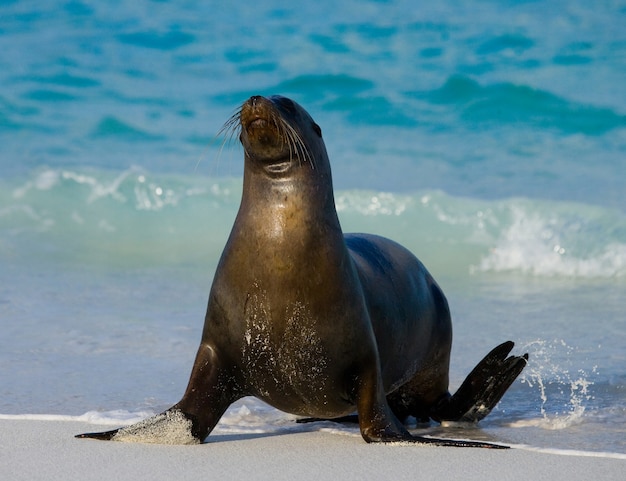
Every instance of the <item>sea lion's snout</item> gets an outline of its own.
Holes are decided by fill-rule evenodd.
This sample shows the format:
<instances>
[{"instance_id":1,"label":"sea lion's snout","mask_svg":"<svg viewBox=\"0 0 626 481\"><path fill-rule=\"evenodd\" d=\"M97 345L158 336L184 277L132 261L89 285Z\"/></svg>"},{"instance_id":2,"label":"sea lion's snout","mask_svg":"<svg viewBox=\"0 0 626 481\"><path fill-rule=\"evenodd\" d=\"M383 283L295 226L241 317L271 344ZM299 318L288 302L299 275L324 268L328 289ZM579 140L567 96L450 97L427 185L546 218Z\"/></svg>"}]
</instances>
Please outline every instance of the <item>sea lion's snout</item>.
<instances>
[{"instance_id":1,"label":"sea lion's snout","mask_svg":"<svg viewBox=\"0 0 626 481\"><path fill-rule=\"evenodd\" d=\"M283 177L291 172L293 167L307 164L314 167L313 155L310 151L310 142L314 143L322 136L319 127L312 129L313 137L309 132L309 126L317 126L297 103L288 98L277 95L266 97L256 95L251 97L242 105L239 115L239 121L241 132L240 139L243 146L250 159L260 161L264 170L272 177L279 175Z\"/></svg>"},{"instance_id":2,"label":"sea lion's snout","mask_svg":"<svg viewBox=\"0 0 626 481\"><path fill-rule=\"evenodd\" d=\"M240 114L241 134L242 132L241 140L244 147L248 153L256 157L271 158L275 156L277 152L281 151L285 142L280 129L280 115L270 101L264 97L260 96L252 96L242 105Z\"/></svg>"},{"instance_id":3,"label":"sea lion's snout","mask_svg":"<svg viewBox=\"0 0 626 481\"><path fill-rule=\"evenodd\" d=\"M268 121L271 117L273 108L270 101L261 96L252 96L241 106L240 120L242 128L245 130L267 125Z\"/></svg>"}]
</instances>

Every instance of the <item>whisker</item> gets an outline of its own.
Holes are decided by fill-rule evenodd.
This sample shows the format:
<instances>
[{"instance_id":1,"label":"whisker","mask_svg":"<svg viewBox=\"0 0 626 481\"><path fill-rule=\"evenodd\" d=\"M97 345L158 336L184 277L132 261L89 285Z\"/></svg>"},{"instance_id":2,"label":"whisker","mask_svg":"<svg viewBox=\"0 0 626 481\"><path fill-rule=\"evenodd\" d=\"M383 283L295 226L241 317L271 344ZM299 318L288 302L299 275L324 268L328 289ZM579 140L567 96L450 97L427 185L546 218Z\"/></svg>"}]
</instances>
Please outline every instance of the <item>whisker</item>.
<instances>
[{"instance_id":1,"label":"whisker","mask_svg":"<svg viewBox=\"0 0 626 481\"><path fill-rule=\"evenodd\" d=\"M281 122L281 126L280 133L281 131L281 136L284 136L285 140L285 142L287 145L289 149L289 158L290 162L293 161L294 155L297 155L294 149L294 142L289 131L287 130L283 124L283 122Z\"/></svg>"},{"instance_id":2,"label":"whisker","mask_svg":"<svg viewBox=\"0 0 626 481\"><path fill-rule=\"evenodd\" d=\"M281 117L281 129L284 134L289 148L290 154L290 160L292 160L294 155L298 158L299 163L300 167L302 161L301 156L297 147L297 141L294 136L293 130Z\"/></svg>"},{"instance_id":3,"label":"whisker","mask_svg":"<svg viewBox=\"0 0 626 481\"><path fill-rule=\"evenodd\" d=\"M218 163L222 155L224 149L226 145L232 143L234 138L239 136L241 128L240 122L241 110L240 106L228 119L222 126L215 135L212 140L211 143L215 142L219 137L223 137L221 143L217 156ZM199 161L196 167L199 165Z\"/></svg>"},{"instance_id":4,"label":"whisker","mask_svg":"<svg viewBox=\"0 0 626 481\"><path fill-rule=\"evenodd\" d=\"M281 123L285 130L286 135L289 139L292 144L290 144L290 151L293 150L297 154L300 161L309 162L313 170L315 167L313 157L310 152L298 131L281 118Z\"/></svg>"},{"instance_id":5,"label":"whisker","mask_svg":"<svg viewBox=\"0 0 626 481\"><path fill-rule=\"evenodd\" d=\"M241 108L238 108L231 116L223 125L217 133L216 136L219 136L223 134L230 134L231 141L234 133L240 129Z\"/></svg>"},{"instance_id":6,"label":"whisker","mask_svg":"<svg viewBox=\"0 0 626 481\"><path fill-rule=\"evenodd\" d=\"M286 145L289 150L289 159L291 163L295 152L293 149L293 141L289 132L286 128L284 120L278 115L274 112L271 113L271 118L281 140L283 145Z\"/></svg>"}]
</instances>

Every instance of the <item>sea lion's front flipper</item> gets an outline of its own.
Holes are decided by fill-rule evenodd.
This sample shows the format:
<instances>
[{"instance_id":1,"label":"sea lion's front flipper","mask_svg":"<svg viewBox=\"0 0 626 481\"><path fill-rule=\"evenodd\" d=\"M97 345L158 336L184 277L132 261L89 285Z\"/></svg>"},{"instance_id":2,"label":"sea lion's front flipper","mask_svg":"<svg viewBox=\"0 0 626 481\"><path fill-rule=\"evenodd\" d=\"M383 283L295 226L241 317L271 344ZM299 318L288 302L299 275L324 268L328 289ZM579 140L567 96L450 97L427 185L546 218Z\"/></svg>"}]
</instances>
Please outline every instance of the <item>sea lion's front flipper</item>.
<instances>
[{"instance_id":1,"label":"sea lion's front flipper","mask_svg":"<svg viewBox=\"0 0 626 481\"><path fill-rule=\"evenodd\" d=\"M515 344L511 341L507 341L493 349L471 372L454 395L445 397L431 409L431 417L438 421L477 422L489 414L527 364L528 354L507 357Z\"/></svg>"},{"instance_id":2,"label":"sea lion's front flipper","mask_svg":"<svg viewBox=\"0 0 626 481\"><path fill-rule=\"evenodd\" d=\"M75 437L80 438L85 438L101 440L109 440L125 442L156 443L161 444L198 444L202 442L199 436L195 435L193 431L193 422L181 410L172 408L162 413L129 426L105 432L80 434Z\"/></svg>"},{"instance_id":3,"label":"sea lion's front flipper","mask_svg":"<svg viewBox=\"0 0 626 481\"><path fill-rule=\"evenodd\" d=\"M112 440L114 436L118 433L119 429L102 432L85 433L76 435L75 438L84 438L102 440Z\"/></svg>"},{"instance_id":4,"label":"sea lion's front flipper","mask_svg":"<svg viewBox=\"0 0 626 481\"><path fill-rule=\"evenodd\" d=\"M181 401L163 412L132 425L107 432L79 434L77 438L147 443L170 444L201 444L217 423L229 405L239 397L232 386L227 380L230 379L214 349L206 343L202 343L198 351L187 389Z\"/></svg>"}]
</instances>

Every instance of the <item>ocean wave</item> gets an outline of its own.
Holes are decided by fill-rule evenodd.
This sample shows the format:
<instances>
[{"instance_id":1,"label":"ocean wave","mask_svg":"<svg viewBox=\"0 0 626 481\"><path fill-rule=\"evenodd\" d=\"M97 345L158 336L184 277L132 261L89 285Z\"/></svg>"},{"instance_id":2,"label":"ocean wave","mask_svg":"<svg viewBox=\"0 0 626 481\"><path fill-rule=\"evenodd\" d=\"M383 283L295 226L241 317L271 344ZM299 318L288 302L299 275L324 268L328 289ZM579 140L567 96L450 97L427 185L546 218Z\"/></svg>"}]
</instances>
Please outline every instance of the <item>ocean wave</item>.
<instances>
[{"instance_id":1,"label":"ocean wave","mask_svg":"<svg viewBox=\"0 0 626 481\"><path fill-rule=\"evenodd\" d=\"M21 80L30 82L34 82L44 84L49 84L57 86L75 88L87 88L100 86L101 82L94 78L86 76L74 75L66 72L52 75L42 76L23 77Z\"/></svg>"},{"instance_id":2,"label":"ocean wave","mask_svg":"<svg viewBox=\"0 0 626 481\"><path fill-rule=\"evenodd\" d=\"M564 134L582 134L592 136L599 136L615 129L626 128L626 116L608 107L585 104L567 99L552 92L529 85L506 82L482 84L470 76L458 73L448 77L442 85L428 91L415 91L395 92L392 96L369 77L341 74L299 75L272 85L251 90L231 92L215 95L213 99L223 104L234 105L253 94L268 95L279 94L291 96L309 107L323 111L343 113L352 126L366 125L413 127L424 124L442 128L452 123L472 129L497 128L512 126L555 131ZM503 43L502 49L507 45L507 41L514 42L514 37L496 40Z\"/></svg>"},{"instance_id":3,"label":"ocean wave","mask_svg":"<svg viewBox=\"0 0 626 481\"><path fill-rule=\"evenodd\" d=\"M483 42L476 50L478 54L485 55L496 53L501 53L499 52L510 50L518 54L529 49L535 45L535 41L523 35L515 34L506 34L491 38Z\"/></svg>"},{"instance_id":4,"label":"ocean wave","mask_svg":"<svg viewBox=\"0 0 626 481\"><path fill-rule=\"evenodd\" d=\"M626 219L623 213L591 205L522 199L486 200L456 197L435 191L403 193L368 190L340 190L335 193L336 205L345 232L362 231L377 233L396 239L440 270L477 275L510 273L530 276L585 279L626 277ZM207 256L218 258L237 211L242 188L240 179L154 175L137 167L119 172L42 169L27 180L5 185L0 194L0 245L11 246L15 253L42 242L64 259L77 253L83 258L101 250L121 262L128 257L153 262L165 259L190 260L202 252Z\"/></svg>"},{"instance_id":5,"label":"ocean wave","mask_svg":"<svg viewBox=\"0 0 626 481\"><path fill-rule=\"evenodd\" d=\"M166 32L152 31L143 31L121 34L117 36L118 40L122 43L126 45L136 46L151 49L167 51L177 49L192 43L196 40L193 34L174 29Z\"/></svg>"},{"instance_id":6,"label":"ocean wave","mask_svg":"<svg viewBox=\"0 0 626 481\"><path fill-rule=\"evenodd\" d=\"M42 102L64 102L75 101L79 100L79 97L67 93L54 90L44 89L35 89L37 90L32 90L26 93L24 97L31 100Z\"/></svg>"},{"instance_id":7,"label":"ocean wave","mask_svg":"<svg viewBox=\"0 0 626 481\"><path fill-rule=\"evenodd\" d=\"M621 115L610 109L582 104L567 100L552 93L525 85L519 85L507 82L484 86L466 75L452 75L443 86L422 96L433 103L451 105L460 112L461 119L470 125L495 124L526 124L541 128L553 128L569 133L581 133L589 135L599 135L613 129L626 127L626 116Z\"/></svg>"},{"instance_id":8,"label":"ocean wave","mask_svg":"<svg viewBox=\"0 0 626 481\"><path fill-rule=\"evenodd\" d=\"M138 141L141 142L159 140L163 139L165 137L159 135L150 133L133 126L113 116L106 116L100 120L98 124L92 132L92 138L115 138L119 140L134 142Z\"/></svg>"},{"instance_id":9,"label":"ocean wave","mask_svg":"<svg viewBox=\"0 0 626 481\"><path fill-rule=\"evenodd\" d=\"M273 89L280 92L281 91L293 93L302 93L306 92L310 95L318 97L323 93L331 92L335 95L351 95L365 91L374 87L374 82L367 79L361 78L352 75L342 74L334 75L301 75L277 84Z\"/></svg>"},{"instance_id":10,"label":"ocean wave","mask_svg":"<svg viewBox=\"0 0 626 481\"><path fill-rule=\"evenodd\" d=\"M352 228L361 222L360 217L397 217L395 228L396 235L405 239L419 252L426 252L426 257L447 259L456 257L471 274L492 273L515 273L538 277L558 277L583 279L606 278L622 278L626 276L626 219L621 212L589 205L522 199L510 199L491 201L458 198L438 192L417 193L412 195L361 191L337 193L337 208ZM368 223L388 233L392 222L382 219L377 224ZM428 247L435 251L429 254Z\"/></svg>"},{"instance_id":11,"label":"ocean wave","mask_svg":"<svg viewBox=\"0 0 626 481\"><path fill-rule=\"evenodd\" d=\"M573 205L552 210L548 205L541 209L528 203L513 203L508 206L509 218L507 222L503 223L497 239L490 250L472 270L476 272L517 272L540 277L611 278L626 276L626 219L617 212L610 212L599 209Z\"/></svg>"},{"instance_id":12,"label":"ocean wave","mask_svg":"<svg viewBox=\"0 0 626 481\"><path fill-rule=\"evenodd\" d=\"M0 194L0 250L26 259L43 256L50 261L106 263L111 265L164 262L189 263L201 257L218 258L235 215L241 189L240 182L224 179L218 181L170 176L153 176L138 168L132 168L122 172L80 171L65 169L44 169L16 185L5 185Z\"/></svg>"}]
</instances>

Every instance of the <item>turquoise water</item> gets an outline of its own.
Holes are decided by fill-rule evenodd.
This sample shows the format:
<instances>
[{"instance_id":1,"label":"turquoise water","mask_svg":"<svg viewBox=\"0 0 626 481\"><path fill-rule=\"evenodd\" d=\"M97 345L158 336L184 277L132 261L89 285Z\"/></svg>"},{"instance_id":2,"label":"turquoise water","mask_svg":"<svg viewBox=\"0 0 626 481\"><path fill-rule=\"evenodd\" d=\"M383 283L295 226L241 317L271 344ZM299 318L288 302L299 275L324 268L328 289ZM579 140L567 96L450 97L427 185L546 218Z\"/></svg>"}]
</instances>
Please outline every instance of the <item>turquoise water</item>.
<instances>
[{"instance_id":1,"label":"turquoise water","mask_svg":"<svg viewBox=\"0 0 626 481\"><path fill-rule=\"evenodd\" d=\"M506 442L563 449L625 453L626 399L626 203L626 7L619 2L535 2L447 1L417 7L411 2L319 2L306 6L279 1L227 6L214 2L0 2L0 231L0 414L80 415L92 410L119 421L122 412L158 411L178 400L185 386L200 335L212 275L236 213L241 192L242 152L216 135L221 126L249 95L282 93L300 102L321 126L332 163L337 206L344 230L380 233L404 243L424 261L447 293L456 323L451 382L456 386L489 348L509 337L531 354L531 363L497 408L470 436L491 436ZM253 403L269 430L275 417Z\"/></svg>"}]
</instances>

